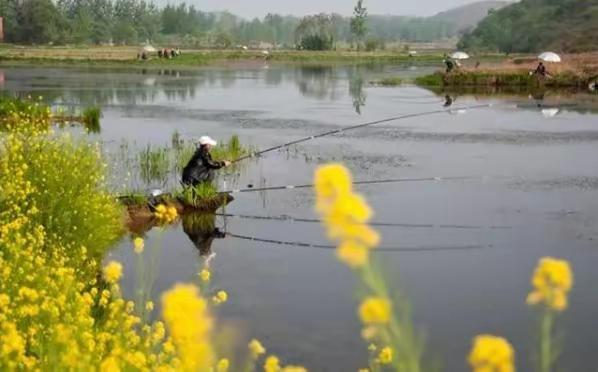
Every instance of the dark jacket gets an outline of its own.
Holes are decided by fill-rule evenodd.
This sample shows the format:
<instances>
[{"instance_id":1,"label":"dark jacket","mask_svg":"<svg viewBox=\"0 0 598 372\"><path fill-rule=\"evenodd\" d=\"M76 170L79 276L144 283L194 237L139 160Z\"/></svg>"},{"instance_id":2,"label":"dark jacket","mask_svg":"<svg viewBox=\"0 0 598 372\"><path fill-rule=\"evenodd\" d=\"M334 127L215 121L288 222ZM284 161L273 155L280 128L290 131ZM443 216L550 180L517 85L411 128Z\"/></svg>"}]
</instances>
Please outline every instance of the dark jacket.
<instances>
[{"instance_id":1,"label":"dark jacket","mask_svg":"<svg viewBox=\"0 0 598 372\"><path fill-rule=\"evenodd\" d=\"M206 148L202 146L198 149L196 151L191 159L184 169L183 172L182 180L184 184L194 186L202 182L209 182L213 181L215 175L213 171L224 167L224 162L214 161Z\"/></svg>"}]
</instances>

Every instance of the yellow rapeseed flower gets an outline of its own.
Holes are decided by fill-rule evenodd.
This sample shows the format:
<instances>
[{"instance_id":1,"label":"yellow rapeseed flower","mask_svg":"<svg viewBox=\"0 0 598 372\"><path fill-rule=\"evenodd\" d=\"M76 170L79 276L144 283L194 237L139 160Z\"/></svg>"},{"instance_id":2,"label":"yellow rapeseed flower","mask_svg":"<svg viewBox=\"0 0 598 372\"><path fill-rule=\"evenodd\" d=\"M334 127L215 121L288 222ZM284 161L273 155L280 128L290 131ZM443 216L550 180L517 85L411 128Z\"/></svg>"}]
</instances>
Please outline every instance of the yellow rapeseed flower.
<instances>
[{"instance_id":1,"label":"yellow rapeseed flower","mask_svg":"<svg viewBox=\"0 0 598 372\"><path fill-rule=\"evenodd\" d=\"M136 237L133 241L134 249L135 253L139 254L143 252L144 248L144 239L140 237Z\"/></svg>"},{"instance_id":2,"label":"yellow rapeseed flower","mask_svg":"<svg viewBox=\"0 0 598 372\"><path fill-rule=\"evenodd\" d=\"M359 314L361 321L365 324L385 324L389 322L391 317L392 312L392 308L391 303L388 299L379 297L369 297L364 300L361 304L359 308Z\"/></svg>"},{"instance_id":3,"label":"yellow rapeseed flower","mask_svg":"<svg viewBox=\"0 0 598 372\"><path fill-rule=\"evenodd\" d=\"M315 174L315 189L317 197L316 209L322 213L326 213L330 205L330 202L335 200L339 197L351 193L352 189L352 182L350 173L342 164L329 164L318 168Z\"/></svg>"},{"instance_id":4,"label":"yellow rapeseed flower","mask_svg":"<svg viewBox=\"0 0 598 372\"><path fill-rule=\"evenodd\" d=\"M207 303L199 294L197 286L178 284L171 290L165 293L162 298L163 306L163 317L169 329L172 340L176 347L181 363L182 370L186 371L209 370L213 365L213 354L212 347L209 341L209 337L212 326L212 320L207 310Z\"/></svg>"},{"instance_id":5,"label":"yellow rapeseed flower","mask_svg":"<svg viewBox=\"0 0 598 372\"><path fill-rule=\"evenodd\" d=\"M387 346L383 348L380 352L378 356L378 358L381 364L389 364L392 362L393 358L393 349Z\"/></svg>"},{"instance_id":6,"label":"yellow rapeseed flower","mask_svg":"<svg viewBox=\"0 0 598 372\"><path fill-rule=\"evenodd\" d=\"M166 206L163 204L159 204L155 209L154 215L158 221L160 223L164 224L168 224L174 222L178 216L178 213L175 207L171 206Z\"/></svg>"},{"instance_id":7,"label":"yellow rapeseed flower","mask_svg":"<svg viewBox=\"0 0 598 372\"><path fill-rule=\"evenodd\" d=\"M360 267L367 263L369 255L368 248L362 244L351 241L346 241L339 245L336 251L337 258L344 263L349 266L353 268Z\"/></svg>"},{"instance_id":8,"label":"yellow rapeseed flower","mask_svg":"<svg viewBox=\"0 0 598 372\"><path fill-rule=\"evenodd\" d=\"M252 339L249 343L248 345L252 358L255 359L259 358L260 355L265 354L266 350L260 342L260 341L256 339Z\"/></svg>"},{"instance_id":9,"label":"yellow rapeseed flower","mask_svg":"<svg viewBox=\"0 0 598 372\"><path fill-rule=\"evenodd\" d=\"M514 351L512 346L506 339L491 335L480 335L475 338L468 360L474 372L514 372Z\"/></svg>"},{"instance_id":10,"label":"yellow rapeseed flower","mask_svg":"<svg viewBox=\"0 0 598 372\"><path fill-rule=\"evenodd\" d=\"M227 301L228 299L228 295L226 291L222 290L221 290L217 292L215 296L213 296L213 301L217 304L221 304Z\"/></svg>"},{"instance_id":11,"label":"yellow rapeseed flower","mask_svg":"<svg viewBox=\"0 0 598 372\"><path fill-rule=\"evenodd\" d=\"M289 366L284 366L281 371L284 372L307 372L307 370L305 367L292 365L287 365Z\"/></svg>"},{"instance_id":12,"label":"yellow rapeseed flower","mask_svg":"<svg viewBox=\"0 0 598 372\"><path fill-rule=\"evenodd\" d=\"M353 193L350 172L339 163L320 167L316 172L315 181L317 202L316 209L323 217L329 238L338 242L337 258L352 268L362 267L368 262L369 254L369 249L373 248L379 244L380 235L367 224L373 214L371 209L362 196Z\"/></svg>"},{"instance_id":13,"label":"yellow rapeseed flower","mask_svg":"<svg viewBox=\"0 0 598 372\"><path fill-rule=\"evenodd\" d=\"M216 367L216 372L227 372L229 369L230 363L228 359L224 358L224 359L219 360Z\"/></svg>"},{"instance_id":14,"label":"yellow rapeseed flower","mask_svg":"<svg viewBox=\"0 0 598 372\"><path fill-rule=\"evenodd\" d=\"M100 366L100 371L103 372L120 372L121 370L118 361L113 357L109 357L102 361L102 362Z\"/></svg>"},{"instance_id":15,"label":"yellow rapeseed flower","mask_svg":"<svg viewBox=\"0 0 598 372\"><path fill-rule=\"evenodd\" d=\"M154 303L151 301L147 301L145 307L147 311L152 311L154 308Z\"/></svg>"},{"instance_id":16,"label":"yellow rapeseed flower","mask_svg":"<svg viewBox=\"0 0 598 372\"><path fill-rule=\"evenodd\" d=\"M267 358L264 365L264 372L279 372L281 368L279 359L276 356L272 355Z\"/></svg>"},{"instance_id":17,"label":"yellow rapeseed flower","mask_svg":"<svg viewBox=\"0 0 598 372\"><path fill-rule=\"evenodd\" d=\"M119 262L113 261L111 261L105 266L103 270L106 281L113 284L118 282L122 276L122 266Z\"/></svg>"},{"instance_id":18,"label":"yellow rapeseed flower","mask_svg":"<svg viewBox=\"0 0 598 372\"><path fill-rule=\"evenodd\" d=\"M531 305L535 305L541 303L550 309L558 311L564 311L567 307L567 293L571 290L573 283L573 275L569 264L567 261L544 256L540 261L534 272L531 282L532 286L532 290L528 296L526 302Z\"/></svg>"},{"instance_id":19,"label":"yellow rapeseed flower","mask_svg":"<svg viewBox=\"0 0 598 372\"><path fill-rule=\"evenodd\" d=\"M208 282L210 280L211 276L211 274L209 270L205 269L203 269L199 274L200 279L204 282Z\"/></svg>"}]
</instances>

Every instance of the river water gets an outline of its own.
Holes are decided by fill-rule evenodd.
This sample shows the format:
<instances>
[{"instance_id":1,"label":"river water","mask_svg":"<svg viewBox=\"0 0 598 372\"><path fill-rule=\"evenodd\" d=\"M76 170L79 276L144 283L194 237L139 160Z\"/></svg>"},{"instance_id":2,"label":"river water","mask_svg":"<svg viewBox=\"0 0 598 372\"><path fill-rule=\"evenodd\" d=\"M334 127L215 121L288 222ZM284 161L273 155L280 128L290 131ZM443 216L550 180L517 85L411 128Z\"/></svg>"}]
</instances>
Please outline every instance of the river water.
<instances>
[{"instance_id":1,"label":"river water","mask_svg":"<svg viewBox=\"0 0 598 372\"><path fill-rule=\"evenodd\" d=\"M556 256L570 260L576 276L568 310L560 319L563 341L562 364L566 370L579 371L595 366L598 335L594 330L598 308L597 280L598 246L598 97L583 93L536 92L532 95L449 94L454 101L449 112L388 123L318 139L247 162L238 175L219 178L220 189L311 183L317 165L329 162L341 162L350 168L356 180L463 176L472 178L358 186L376 212L375 220L400 225L379 227L384 246L404 250L375 253L385 268L390 286L404 291L413 305L415 324L425 333L427 360L438 360L445 371L466 370L465 359L473 337L481 332L502 335L515 344L519 369L530 370L529 350L534 340L534 314L525 304L531 274L540 256ZM139 146L168 143L175 129L185 140L207 134L220 140L238 134L242 142L259 149L329 130L398 115L443 109L446 95L409 85L396 88L376 87L369 82L396 74L407 78L433 71L433 66L304 66L264 65L260 63L186 70L161 70L81 68L2 68L2 91L37 96L54 105L100 105L103 111L102 132L91 136L103 142L107 152L118 152L124 140ZM194 281L209 252L217 254L208 260L213 272L212 288L228 290L229 302L218 309L219 321L233 328L240 345L255 336L286 362L300 363L315 371L345 371L367 366L366 346L360 338L354 275L335 259L333 250L268 241L328 244L318 223L218 216L214 224L229 236L211 241L211 250L181 223L169 229L148 231L143 268L154 273L144 279L157 303L161 293L176 283ZM224 212L234 215L316 218L311 188L238 194ZM125 264L124 294L134 297L140 265L127 236L109 255ZM460 107L489 103L492 107L464 110ZM143 184L146 189L160 185Z\"/></svg>"}]
</instances>

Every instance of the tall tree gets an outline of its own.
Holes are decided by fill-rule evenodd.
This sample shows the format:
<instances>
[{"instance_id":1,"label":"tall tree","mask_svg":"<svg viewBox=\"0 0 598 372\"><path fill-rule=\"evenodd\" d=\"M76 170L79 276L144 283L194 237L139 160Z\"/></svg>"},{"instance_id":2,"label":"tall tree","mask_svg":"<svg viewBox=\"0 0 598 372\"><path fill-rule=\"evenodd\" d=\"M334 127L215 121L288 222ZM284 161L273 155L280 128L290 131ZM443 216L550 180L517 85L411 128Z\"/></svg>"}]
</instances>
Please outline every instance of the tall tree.
<instances>
[{"instance_id":1,"label":"tall tree","mask_svg":"<svg viewBox=\"0 0 598 372\"><path fill-rule=\"evenodd\" d=\"M357 45L357 49L360 49L367 32L367 9L363 5L363 0L358 0L354 10L353 16L350 22L351 31L355 39Z\"/></svg>"},{"instance_id":2,"label":"tall tree","mask_svg":"<svg viewBox=\"0 0 598 372\"><path fill-rule=\"evenodd\" d=\"M335 37L335 29L330 15L324 14L319 14L302 18L295 31L297 44L303 49L310 50L328 50L333 49Z\"/></svg>"}]
</instances>

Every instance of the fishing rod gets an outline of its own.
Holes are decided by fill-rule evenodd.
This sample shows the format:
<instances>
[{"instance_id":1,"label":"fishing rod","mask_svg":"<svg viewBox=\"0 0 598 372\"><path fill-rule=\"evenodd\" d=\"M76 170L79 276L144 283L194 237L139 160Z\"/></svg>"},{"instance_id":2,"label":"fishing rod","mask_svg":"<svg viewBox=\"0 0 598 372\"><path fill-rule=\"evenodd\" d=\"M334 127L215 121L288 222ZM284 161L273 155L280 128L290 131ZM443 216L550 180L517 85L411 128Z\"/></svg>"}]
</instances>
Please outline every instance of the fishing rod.
<instances>
[{"instance_id":1,"label":"fishing rod","mask_svg":"<svg viewBox=\"0 0 598 372\"><path fill-rule=\"evenodd\" d=\"M381 252L423 252L444 251L467 250L476 250L493 247L490 245L464 245L460 246L456 245L457 246L422 246L400 247L378 247L372 250L372 252L380 251ZM337 247L333 245L316 244L294 241L288 241L272 239L267 239L244 235L229 233L227 231L226 236L238 239L286 246L292 246L327 250L336 249Z\"/></svg>"},{"instance_id":2,"label":"fishing rod","mask_svg":"<svg viewBox=\"0 0 598 372\"><path fill-rule=\"evenodd\" d=\"M487 181L490 177L486 176L455 176L451 177L434 177L412 178L402 178L377 180L359 181L352 182L353 185L367 185L393 183L422 182L429 181L439 182L440 181L476 180ZM251 185L247 188L241 189L233 189L219 192L222 193L231 194L268 191L313 188L315 184L302 184L298 185L289 185L275 186L256 188ZM163 192L163 190L157 189L152 191L152 197L173 195L171 193ZM115 199L123 200L131 197L133 195L117 195Z\"/></svg>"},{"instance_id":3,"label":"fishing rod","mask_svg":"<svg viewBox=\"0 0 598 372\"><path fill-rule=\"evenodd\" d=\"M471 180L487 180L490 178L486 176L454 176L452 177L433 177L411 178L399 178L378 180L360 181L351 182L354 185L370 185L374 184L397 183L416 182L437 181L435 182L444 181ZM231 194L252 192L269 191L290 189L313 188L315 184L301 184L299 185L288 185L264 187L258 188L250 187L243 189L235 189L222 192Z\"/></svg>"},{"instance_id":4,"label":"fishing rod","mask_svg":"<svg viewBox=\"0 0 598 372\"><path fill-rule=\"evenodd\" d=\"M452 229L509 229L513 228L512 226L496 225L485 226L481 225L446 224L415 224L403 223L381 222L369 222L368 225L378 227L393 227L416 228L429 228ZM302 218L298 218L286 215L278 216L249 215L239 214L215 213L216 216L228 218L233 218L257 220L294 222L305 223L317 223L319 224L324 222L320 219Z\"/></svg>"},{"instance_id":5,"label":"fishing rod","mask_svg":"<svg viewBox=\"0 0 598 372\"><path fill-rule=\"evenodd\" d=\"M368 122L347 127L324 132L319 134L305 137L280 145L273 146L257 152L253 152L230 162L235 163L247 159L259 156L263 154L301 143L331 135L341 133L347 131L366 127L384 123L412 118L444 113L454 110L468 110L491 107L493 104L481 104L479 105L475 105L451 108L452 109L440 109L431 111L416 113L401 115L384 119Z\"/></svg>"}]
</instances>

